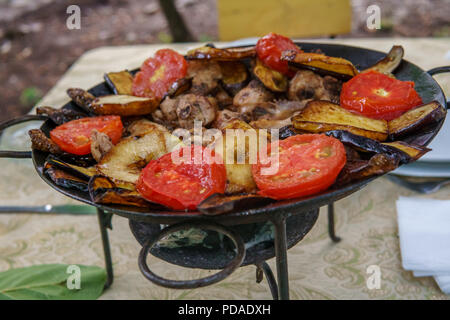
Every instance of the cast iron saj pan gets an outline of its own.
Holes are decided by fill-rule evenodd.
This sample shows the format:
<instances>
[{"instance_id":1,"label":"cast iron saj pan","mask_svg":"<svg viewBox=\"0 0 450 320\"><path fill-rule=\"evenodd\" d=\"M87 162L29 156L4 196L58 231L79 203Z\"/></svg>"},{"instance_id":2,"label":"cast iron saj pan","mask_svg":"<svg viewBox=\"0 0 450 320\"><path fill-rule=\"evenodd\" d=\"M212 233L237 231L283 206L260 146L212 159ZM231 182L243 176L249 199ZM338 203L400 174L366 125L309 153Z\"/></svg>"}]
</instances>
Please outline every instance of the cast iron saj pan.
<instances>
[{"instance_id":1,"label":"cast iron saj pan","mask_svg":"<svg viewBox=\"0 0 450 320\"><path fill-rule=\"evenodd\" d=\"M199 287L219 281L228 275L241 265L258 264L274 256L276 250L277 265L287 273L286 249L296 244L313 226L317 218L320 207L341 199L362 188L377 177L372 177L362 181L355 182L343 187L330 189L319 194L305 198L280 201L215 216L206 216L198 212L178 213L162 210L99 204L92 202L88 193L58 186L43 173L43 169L47 154L36 150L29 152L19 152L1 151L0 157L32 157L35 168L41 178L56 190L72 198L101 209L130 219L130 226L136 238L144 247L141 252L140 265L145 276L154 282L167 287L178 288ZM152 247L157 240L178 230L186 230L194 226L223 233L231 239L237 249L236 254L232 244L226 249L222 244L212 243L213 248L205 249L202 243L200 246L171 248ZM396 79L415 81L415 87L424 102L437 101L445 107L446 101L443 91L431 75L444 72L450 72L450 67L437 68L426 72L410 62L403 60L395 72ZM155 275L149 270L145 261L148 251L172 263L183 266L209 269L224 268L221 272L206 278L204 282L166 280ZM332 44L308 43L296 43L306 51L320 49L325 55L347 58L360 70L365 69L384 57L386 53L356 47ZM404 141L424 146L429 144L443 124L444 119L438 123L408 137ZM269 241L263 240L255 243L255 239L269 220L275 227L275 247L273 243L274 234ZM112 93L104 81L89 90L93 95L98 96ZM26 121L47 118L36 116L25 116L7 122L0 126L0 130L17 123ZM56 126L51 120L46 120L41 128L47 134ZM81 111L72 101L62 107ZM167 224L172 225L161 232L159 224ZM279 282L282 271L278 270ZM224 226L232 226L233 231ZM289 295L284 291L284 297ZM287 289L287 283L283 286Z\"/></svg>"}]
</instances>

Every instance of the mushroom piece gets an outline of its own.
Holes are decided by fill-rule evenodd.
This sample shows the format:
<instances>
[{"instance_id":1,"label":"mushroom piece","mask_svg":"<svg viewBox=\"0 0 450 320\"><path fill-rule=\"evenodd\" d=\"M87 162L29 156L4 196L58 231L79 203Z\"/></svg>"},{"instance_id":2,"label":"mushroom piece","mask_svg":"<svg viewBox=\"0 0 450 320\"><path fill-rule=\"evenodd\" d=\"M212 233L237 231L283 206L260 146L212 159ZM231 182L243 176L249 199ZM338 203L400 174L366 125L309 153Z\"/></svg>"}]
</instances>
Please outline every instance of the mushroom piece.
<instances>
[{"instance_id":1,"label":"mushroom piece","mask_svg":"<svg viewBox=\"0 0 450 320\"><path fill-rule=\"evenodd\" d=\"M91 153L94 159L99 163L104 156L104 155L108 153L112 148L113 144L111 140L107 134L100 132L99 131L94 129L91 134Z\"/></svg>"},{"instance_id":2,"label":"mushroom piece","mask_svg":"<svg viewBox=\"0 0 450 320\"><path fill-rule=\"evenodd\" d=\"M263 86L263 84L256 80L252 80L247 86L238 92L235 96L233 100L233 105L239 109L242 109L246 107L255 105L273 100L274 97L272 93Z\"/></svg>"},{"instance_id":3,"label":"mushroom piece","mask_svg":"<svg viewBox=\"0 0 450 320\"><path fill-rule=\"evenodd\" d=\"M291 80L289 85L288 96L290 100L302 101L319 100L325 100L332 101L332 95L330 91L325 88L324 79L319 75L311 71L307 70L299 70Z\"/></svg>"},{"instance_id":4,"label":"mushroom piece","mask_svg":"<svg viewBox=\"0 0 450 320\"><path fill-rule=\"evenodd\" d=\"M222 77L221 67L218 62L214 61L190 60L192 61L188 61L188 72L187 77L192 77L192 83L191 92L196 94L203 95L209 94L213 91L218 88L219 81Z\"/></svg>"}]
</instances>

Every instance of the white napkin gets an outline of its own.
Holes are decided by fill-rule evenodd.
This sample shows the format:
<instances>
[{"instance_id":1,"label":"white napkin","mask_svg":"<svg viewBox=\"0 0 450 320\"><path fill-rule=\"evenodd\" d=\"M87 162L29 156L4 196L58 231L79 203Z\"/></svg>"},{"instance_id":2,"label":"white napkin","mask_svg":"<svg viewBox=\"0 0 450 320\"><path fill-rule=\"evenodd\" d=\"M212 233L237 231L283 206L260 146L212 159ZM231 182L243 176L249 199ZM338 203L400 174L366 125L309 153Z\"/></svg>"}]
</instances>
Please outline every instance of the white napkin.
<instances>
[{"instance_id":1,"label":"white napkin","mask_svg":"<svg viewBox=\"0 0 450 320\"><path fill-rule=\"evenodd\" d=\"M399 233L403 268L407 270L412 270L415 277L429 276L433 276L441 289L445 294L450 294L450 200L438 200L415 198L400 197L397 202L397 206Z\"/></svg>"}]
</instances>

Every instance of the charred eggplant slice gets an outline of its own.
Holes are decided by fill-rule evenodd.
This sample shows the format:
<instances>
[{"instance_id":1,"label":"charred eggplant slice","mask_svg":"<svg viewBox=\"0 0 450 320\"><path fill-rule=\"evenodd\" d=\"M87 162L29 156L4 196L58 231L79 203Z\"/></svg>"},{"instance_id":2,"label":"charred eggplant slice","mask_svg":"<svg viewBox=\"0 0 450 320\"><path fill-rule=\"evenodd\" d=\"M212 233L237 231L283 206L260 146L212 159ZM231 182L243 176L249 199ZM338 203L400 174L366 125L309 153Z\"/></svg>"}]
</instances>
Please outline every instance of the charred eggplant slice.
<instances>
[{"instance_id":1,"label":"charred eggplant slice","mask_svg":"<svg viewBox=\"0 0 450 320\"><path fill-rule=\"evenodd\" d=\"M120 95L132 95L133 76L131 74L128 70L117 72L110 72L105 74L104 77L105 81L114 93Z\"/></svg>"},{"instance_id":2,"label":"charred eggplant slice","mask_svg":"<svg viewBox=\"0 0 450 320\"><path fill-rule=\"evenodd\" d=\"M86 182L88 182L90 178L96 174L97 174L95 167L87 167L87 168L75 165L64 161L58 158L51 155L49 155L46 160L47 161L45 162L53 167L63 170L66 172L79 178Z\"/></svg>"},{"instance_id":3,"label":"charred eggplant slice","mask_svg":"<svg viewBox=\"0 0 450 320\"><path fill-rule=\"evenodd\" d=\"M108 178L100 175L94 175L90 180L88 186L89 193L92 201L96 203L109 204L117 204L129 206L146 207L152 206L159 207L161 206L147 201L143 198L140 195L136 190L120 187Z\"/></svg>"},{"instance_id":4,"label":"charred eggplant slice","mask_svg":"<svg viewBox=\"0 0 450 320\"><path fill-rule=\"evenodd\" d=\"M149 114L155 110L159 106L160 100L156 98L139 97L135 96L127 95L107 95L105 96L98 97L91 101L90 106L93 112L98 115L109 115L132 116L144 115Z\"/></svg>"},{"instance_id":5,"label":"charred eggplant slice","mask_svg":"<svg viewBox=\"0 0 450 320\"><path fill-rule=\"evenodd\" d=\"M175 81L174 81L166 95L172 98L173 98L189 90L192 86L192 77L185 77L187 78L182 78Z\"/></svg>"},{"instance_id":6,"label":"charred eggplant slice","mask_svg":"<svg viewBox=\"0 0 450 320\"><path fill-rule=\"evenodd\" d=\"M404 50L402 46L393 46L385 58L382 59L372 66L360 72L375 71L386 74L390 74L398 67L401 62L404 55Z\"/></svg>"},{"instance_id":7,"label":"charred eggplant slice","mask_svg":"<svg viewBox=\"0 0 450 320\"><path fill-rule=\"evenodd\" d=\"M202 201L196 208L202 213L206 215L218 215L235 211L240 211L265 205L275 201L275 200L254 194L241 194L233 195L215 194Z\"/></svg>"},{"instance_id":8,"label":"charred eggplant slice","mask_svg":"<svg viewBox=\"0 0 450 320\"><path fill-rule=\"evenodd\" d=\"M264 65L262 61L257 58L255 66L253 70L254 75L263 83L265 87L272 91L277 92L286 92L288 88L289 84L287 77L283 75L283 74Z\"/></svg>"},{"instance_id":9,"label":"charred eggplant slice","mask_svg":"<svg viewBox=\"0 0 450 320\"><path fill-rule=\"evenodd\" d=\"M383 143L381 144L400 150L408 155L412 160L416 160L423 156L423 155L431 150L431 149L425 147L413 145L402 141L394 141L396 142Z\"/></svg>"},{"instance_id":10,"label":"charred eggplant slice","mask_svg":"<svg viewBox=\"0 0 450 320\"><path fill-rule=\"evenodd\" d=\"M228 92L232 96L236 95L235 94L246 86L249 80L249 73L244 63L237 61L223 61L219 63L222 75L221 83L224 90Z\"/></svg>"},{"instance_id":11,"label":"charred eggplant slice","mask_svg":"<svg viewBox=\"0 0 450 320\"><path fill-rule=\"evenodd\" d=\"M436 101L432 101L432 102L419 106L408 111L399 117L389 121L388 124L389 136L391 140L394 140L425 127L431 124L436 123L445 117L446 111L441 104Z\"/></svg>"},{"instance_id":12,"label":"charred eggplant slice","mask_svg":"<svg viewBox=\"0 0 450 320\"><path fill-rule=\"evenodd\" d=\"M300 113L292 118L293 125L296 129L307 132L316 133L322 133L334 130L344 130L379 141L383 141L387 139L388 135L388 127L386 121L373 119L352 113L336 104L329 101L317 100L310 101Z\"/></svg>"},{"instance_id":13,"label":"charred eggplant slice","mask_svg":"<svg viewBox=\"0 0 450 320\"><path fill-rule=\"evenodd\" d=\"M358 74L358 70L356 68L351 62L345 59L337 57L332 57L319 53L298 52L293 50L283 51L281 59L287 61L290 66L309 69L323 74L327 74L342 79L347 80Z\"/></svg>"},{"instance_id":14,"label":"charred eggplant slice","mask_svg":"<svg viewBox=\"0 0 450 320\"><path fill-rule=\"evenodd\" d=\"M64 170L60 169L53 165L47 162L44 166L44 171L47 176L57 185L64 188L74 189L79 190L84 192L88 192L88 182L72 174L71 174Z\"/></svg>"},{"instance_id":15,"label":"charred eggplant slice","mask_svg":"<svg viewBox=\"0 0 450 320\"><path fill-rule=\"evenodd\" d=\"M248 58L252 58L256 56L256 50L254 46L246 47L240 47L221 49L208 46L204 46L188 51L186 58L191 60L198 59L212 60L221 61L234 61Z\"/></svg>"}]
</instances>

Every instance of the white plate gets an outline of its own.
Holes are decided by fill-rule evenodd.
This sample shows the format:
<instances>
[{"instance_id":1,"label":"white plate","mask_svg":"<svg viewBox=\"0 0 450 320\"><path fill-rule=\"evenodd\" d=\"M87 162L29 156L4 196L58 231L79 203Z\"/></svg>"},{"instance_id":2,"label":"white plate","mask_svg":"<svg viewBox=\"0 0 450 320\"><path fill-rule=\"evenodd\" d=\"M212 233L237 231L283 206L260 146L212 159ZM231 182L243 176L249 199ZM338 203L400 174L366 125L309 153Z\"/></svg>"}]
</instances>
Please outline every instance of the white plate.
<instances>
[{"instance_id":1,"label":"white plate","mask_svg":"<svg viewBox=\"0 0 450 320\"><path fill-rule=\"evenodd\" d=\"M426 178L432 177L450 178L450 162L428 162L419 161L402 166L390 173L393 174L402 176L421 177L428 177Z\"/></svg>"},{"instance_id":2,"label":"white plate","mask_svg":"<svg viewBox=\"0 0 450 320\"><path fill-rule=\"evenodd\" d=\"M430 162L450 162L450 121L447 117L441 129L433 140L428 147L433 150L423 156L420 160Z\"/></svg>"}]
</instances>

